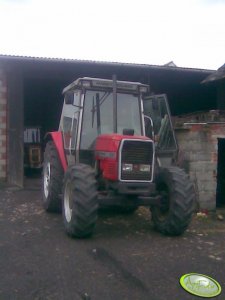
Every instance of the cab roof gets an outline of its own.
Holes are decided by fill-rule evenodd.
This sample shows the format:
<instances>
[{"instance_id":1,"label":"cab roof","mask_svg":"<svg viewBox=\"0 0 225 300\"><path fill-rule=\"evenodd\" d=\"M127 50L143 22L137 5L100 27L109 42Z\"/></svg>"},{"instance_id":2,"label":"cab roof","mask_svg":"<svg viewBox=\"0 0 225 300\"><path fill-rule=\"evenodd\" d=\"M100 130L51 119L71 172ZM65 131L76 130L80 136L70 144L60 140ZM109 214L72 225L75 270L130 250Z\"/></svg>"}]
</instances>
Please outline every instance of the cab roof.
<instances>
[{"instance_id":1,"label":"cab roof","mask_svg":"<svg viewBox=\"0 0 225 300\"><path fill-rule=\"evenodd\" d=\"M99 89L97 88L104 89L113 88L113 80L97 78L85 77L81 78L79 78L74 81L73 82L63 89L63 94L69 91L72 91L76 89L86 88L87 89ZM149 88L149 86L138 82L120 81L116 81L116 84L117 90L121 90L133 92L138 92L139 90L143 92L147 92Z\"/></svg>"}]
</instances>

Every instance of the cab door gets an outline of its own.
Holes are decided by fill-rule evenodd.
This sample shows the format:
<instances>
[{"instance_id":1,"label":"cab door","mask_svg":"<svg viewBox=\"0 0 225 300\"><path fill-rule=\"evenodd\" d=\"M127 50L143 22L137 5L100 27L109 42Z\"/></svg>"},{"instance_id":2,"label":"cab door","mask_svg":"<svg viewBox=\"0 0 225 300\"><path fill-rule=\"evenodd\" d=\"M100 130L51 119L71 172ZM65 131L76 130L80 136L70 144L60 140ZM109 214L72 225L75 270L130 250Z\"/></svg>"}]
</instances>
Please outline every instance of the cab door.
<instances>
[{"instance_id":1,"label":"cab door","mask_svg":"<svg viewBox=\"0 0 225 300\"><path fill-rule=\"evenodd\" d=\"M171 164L171 160L177 155L178 149L177 143L171 120L171 116L166 95L164 94L149 96L143 99L143 103L144 113L146 116L151 118L153 123L154 135L156 153L160 158L165 157L169 158L169 164Z\"/></svg>"},{"instance_id":2,"label":"cab door","mask_svg":"<svg viewBox=\"0 0 225 300\"><path fill-rule=\"evenodd\" d=\"M77 150L76 152L78 141L78 128L81 108L80 103L80 91L68 91L65 95L64 105L63 107L59 130L62 131L64 147L65 152L68 164L69 165L71 165L75 163L77 154L76 156Z\"/></svg>"}]
</instances>

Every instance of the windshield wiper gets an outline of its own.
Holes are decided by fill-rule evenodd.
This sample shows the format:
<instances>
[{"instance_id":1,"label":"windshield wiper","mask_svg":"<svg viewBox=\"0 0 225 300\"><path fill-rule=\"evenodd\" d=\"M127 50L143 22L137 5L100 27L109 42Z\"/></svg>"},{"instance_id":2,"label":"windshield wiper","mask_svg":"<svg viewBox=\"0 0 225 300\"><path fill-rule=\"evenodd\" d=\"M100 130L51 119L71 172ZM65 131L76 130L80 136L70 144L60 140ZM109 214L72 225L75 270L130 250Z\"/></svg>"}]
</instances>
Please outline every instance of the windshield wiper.
<instances>
[{"instance_id":1,"label":"windshield wiper","mask_svg":"<svg viewBox=\"0 0 225 300\"><path fill-rule=\"evenodd\" d=\"M91 110L92 114L92 129L94 125L95 115L95 111L97 114L97 126L98 134L101 134L101 124L100 111L100 107L108 97L110 94L110 92L105 92L101 98L99 97L99 93L96 93L96 105L95 103L95 99L93 95L92 108Z\"/></svg>"},{"instance_id":2,"label":"windshield wiper","mask_svg":"<svg viewBox=\"0 0 225 300\"><path fill-rule=\"evenodd\" d=\"M94 101L94 97L93 95L92 106L92 110L91 108L92 116L92 129L94 125L95 111L95 106Z\"/></svg>"},{"instance_id":3,"label":"windshield wiper","mask_svg":"<svg viewBox=\"0 0 225 300\"><path fill-rule=\"evenodd\" d=\"M96 93L96 104L97 120L97 131L100 136L101 133L101 124L100 109L100 100L99 93Z\"/></svg>"},{"instance_id":4,"label":"windshield wiper","mask_svg":"<svg viewBox=\"0 0 225 300\"><path fill-rule=\"evenodd\" d=\"M99 100L99 106L101 106L103 104L110 94L110 92L105 92L101 98ZM94 104L94 95L93 97L93 103L92 110L90 111L96 110L97 106L97 102L95 106ZM97 96L97 94L99 95L99 93L97 93L96 94L96 98Z\"/></svg>"}]
</instances>

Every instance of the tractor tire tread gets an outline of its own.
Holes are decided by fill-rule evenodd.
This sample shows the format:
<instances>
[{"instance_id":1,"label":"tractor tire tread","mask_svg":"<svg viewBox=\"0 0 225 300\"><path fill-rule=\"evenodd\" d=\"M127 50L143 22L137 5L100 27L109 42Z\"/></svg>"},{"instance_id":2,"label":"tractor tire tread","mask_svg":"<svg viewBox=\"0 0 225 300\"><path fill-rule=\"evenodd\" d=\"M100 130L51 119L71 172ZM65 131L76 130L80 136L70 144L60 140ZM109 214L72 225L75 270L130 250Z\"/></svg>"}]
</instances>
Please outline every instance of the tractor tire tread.
<instances>
[{"instance_id":1,"label":"tractor tire tread","mask_svg":"<svg viewBox=\"0 0 225 300\"><path fill-rule=\"evenodd\" d=\"M90 166L83 164L76 164L68 169L66 173L64 182L64 186L63 190L65 190L65 186L68 179L73 183L72 194L75 195L76 201L73 202L73 216L69 224L64 217L64 222L66 230L69 236L83 238L92 235L97 219L98 204L97 197L97 191L95 178L95 174L93 170Z\"/></svg>"},{"instance_id":2,"label":"tractor tire tread","mask_svg":"<svg viewBox=\"0 0 225 300\"><path fill-rule=\"evenodd\" d=\"M194 188L187 174L181 169L177 167L170 167L168 168L163 168L162 173L164 178L166 177L170 186L170 193L173 198L168 217L163 222L159 221L156 214L154 214L154 209L152 216L156 229L164 234L169 235L179 235L183 233L187 228L191 220L192 214L193 214L195 197Z\"/></svg>"}]
</instances>

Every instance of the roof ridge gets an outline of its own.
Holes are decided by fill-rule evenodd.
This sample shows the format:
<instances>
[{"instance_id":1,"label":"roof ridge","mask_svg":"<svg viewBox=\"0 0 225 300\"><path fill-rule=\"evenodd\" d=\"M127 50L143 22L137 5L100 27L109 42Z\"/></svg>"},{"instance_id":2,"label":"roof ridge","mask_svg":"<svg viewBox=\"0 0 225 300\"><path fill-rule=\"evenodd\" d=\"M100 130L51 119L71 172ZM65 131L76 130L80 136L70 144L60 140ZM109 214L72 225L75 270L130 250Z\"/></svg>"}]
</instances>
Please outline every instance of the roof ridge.
<instances>
[{"instance_id":1,"label":"roof ridge","mask_svg":"<svg viewBox=\"0 0 225 300\"><path fill-rule=\"evenodd\" d=\"M102 64L108 65L123 66L140 67L164 69L165 70L178 70L183 71L181 70L192 71L209 72L213 72L216 70L205 69L195 68L171 66L161 65L147 64L141 63L121 62L104 61L86 60L79 59L65 58L45 57L41 57L29 56L0 54L0 59L8 59L35 60L46 61L69 62L85 63Z\"/></svg>"}]
</instances>

